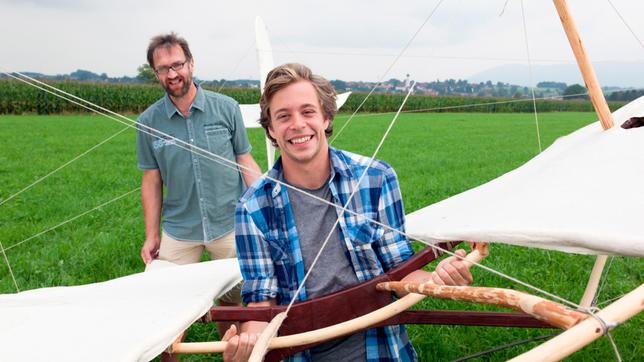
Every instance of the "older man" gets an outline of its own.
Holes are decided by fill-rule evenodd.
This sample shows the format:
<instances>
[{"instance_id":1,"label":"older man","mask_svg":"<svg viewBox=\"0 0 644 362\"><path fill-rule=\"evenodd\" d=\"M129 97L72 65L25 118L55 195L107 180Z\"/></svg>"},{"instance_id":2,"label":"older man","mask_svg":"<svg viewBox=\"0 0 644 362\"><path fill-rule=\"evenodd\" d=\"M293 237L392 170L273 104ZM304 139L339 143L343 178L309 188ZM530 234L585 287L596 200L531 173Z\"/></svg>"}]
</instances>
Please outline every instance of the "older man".
<instances>
[{"instance_id":1,"label":"older man","mask_svg":"<svg viewBox=\"0 0 644 362\"><path fill-rule=\"evenodd\" d=\"M146 264L157 258L180 264L199 262L205 247L213 259L235 257L234 234L234 212L236 203L246 186L251 184L262 173L250 153L251 149L238 104L231 98L205 90L193 82L194 60L186 40L171 33L153 37L147 51L148 62L167 94L142 113L138 120L137 145L138 167L143 170L142 193L146 238L141 250L141 257ZM222 298L225 304L239 304L239 290ZM193 147L208 151L210 155L193 151ZM243 166L241 174L235 163ZM216 158L231 161L226 163ZM162 233L160 222L162 218L163 222Z\"/></svg>"}]
</instances>

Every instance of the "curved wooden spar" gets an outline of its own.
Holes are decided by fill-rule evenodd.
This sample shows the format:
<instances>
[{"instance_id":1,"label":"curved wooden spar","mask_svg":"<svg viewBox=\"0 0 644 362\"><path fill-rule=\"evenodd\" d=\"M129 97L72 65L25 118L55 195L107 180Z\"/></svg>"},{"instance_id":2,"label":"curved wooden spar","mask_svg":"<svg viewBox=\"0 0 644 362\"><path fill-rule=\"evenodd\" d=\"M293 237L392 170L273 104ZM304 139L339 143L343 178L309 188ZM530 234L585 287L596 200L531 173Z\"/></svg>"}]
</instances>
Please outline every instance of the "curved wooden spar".
<instances>
[{"instance_id":1,"label":"curved wooden spar","mask_svg":"<svg viewBox=\"0 0 644 362\"><path fill-rule=\"evenodd\" d=\"M359 330L366 329L390 318L408 309L427 297L421 294L411 293L384 307L364 315L339 324L307 332L296 334L271 338L267 350L307 345L332 339L353 333ZM226 342L216 341L218 342L176 343L170 347L169 352L174 353L208 353L223 352L226 346ZM475 249L463 259L469 263L479 263L488 253L486 244L477 244Z\"/></svg>"},{"instance_id":2,"label":"curved wooden spar","mask_svg":"<svg viewBox=\"0 0 644 362\"><path fill-rule=\"evenodd\" d=\"M564 332L558 336L511 360L515 362L542 361L559 361L582 348L604 334L604 325L596 318L588 318L574 327ZM609 329L613 328L644 310L644 283L637 288L602 310L595 315L603 321Z\"/></svg>"},{"instance_id":3,"label":"curved wooden spar","mask_svg":"<svg viewBox=\"0 0 644 362\"><path fill-rule=\"evenodd\" d=\"M586 314L571 310L560 304L533 295L509 289L460 286L449 286L426 283L387 282L376 285L379 290L388 291L419 293L439 298L498 305L527 313L538 319L556 327L567 329L572 327L589 316Z\"/></svg>"},{"instance_id":4,"label":"curved wooden spar","mask_svg":"<svg viewBox=\"0 0 644 362\"><path fill-rule=\"evenodd\" d=\"M343 323L312 331L291 335L272 338L267 346L269 350L281 348L300 346L340 337L371 326L390 318L395 315L409 308L424 299L426 295L411 293L404 297L382 308L367 314L345 322ZM172 346L170 352L173 353L204 353L223 352L227 342L219 341L215 342L177 343Z\"/></svg>"}]
</instances>

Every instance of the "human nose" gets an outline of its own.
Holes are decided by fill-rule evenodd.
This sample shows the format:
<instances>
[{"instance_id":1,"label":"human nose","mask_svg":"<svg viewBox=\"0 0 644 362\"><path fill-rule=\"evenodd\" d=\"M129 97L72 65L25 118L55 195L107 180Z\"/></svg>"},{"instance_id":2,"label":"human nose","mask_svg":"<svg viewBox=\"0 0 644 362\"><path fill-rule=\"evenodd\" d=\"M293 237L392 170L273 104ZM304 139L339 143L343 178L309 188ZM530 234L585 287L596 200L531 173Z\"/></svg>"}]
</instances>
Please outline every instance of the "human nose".
<instances>
[{"instance_id":1,"label":"human nose","mask_svg":"<svg viewBox=\"0 0 644 362\"><path fill-rule=\"evenodd\" d=\"M305 120L303 116L298 113L297 113L292 116L291 121L290 128L293 129L300 129L304 128L305 124Z\"/></svg>"},{"instance_id":2,"label":"human nose","mask_svg":"<svg viewBox=\"0 0 644 362\"><path fill-rule=\"evenodd\" d=\"M167 75L168 78L171 78L178 75L178 71L174 70L171 66L168 70Z\"/></svg>"}]
</instances>

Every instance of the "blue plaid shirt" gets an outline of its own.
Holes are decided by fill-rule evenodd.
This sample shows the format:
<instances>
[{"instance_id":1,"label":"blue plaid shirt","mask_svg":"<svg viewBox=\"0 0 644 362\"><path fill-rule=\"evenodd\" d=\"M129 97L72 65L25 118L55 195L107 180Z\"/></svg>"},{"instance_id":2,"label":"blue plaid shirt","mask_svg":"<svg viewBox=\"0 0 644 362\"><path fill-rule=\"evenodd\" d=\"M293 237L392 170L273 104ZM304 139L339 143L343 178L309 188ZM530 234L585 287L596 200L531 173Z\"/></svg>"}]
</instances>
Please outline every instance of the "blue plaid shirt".
<instances>
[{"instance_id":1,"label":"blue plaid shirt","mask_svg":"<svg viewBox=\"0 0 644 362\"><path fill-rule=\"evenodd\" d=\"M366 219L373 219L404 232L404 211L396 174L390 165L375 159L361 183L356 185L369 163L369 158L330 148L331 174L329 185L336 205L345 205L354 188L359 187L347 208L358 214L343 213L338 208L340 239L345 241L352 266L358 279L363 282L382 274L409 258L413 253L410 243L403 235L374 224ZM244 193L236 208L235 227L237 253L243 278L242 296L245 303L276 299L278 304L288 304L293 297L305 274L304 264L294 218L286 189L272 180L261 178ZM366 333L366 355L368 361L407 361L418 360L403 325L369 329ZM274 179L282 179L281 158L267 174ZM289 361L309 361L309 355L306 351L290 357ZM306 291L303 287L296 300L302 301L307 299Z\"/></svg>"}]
</instances>

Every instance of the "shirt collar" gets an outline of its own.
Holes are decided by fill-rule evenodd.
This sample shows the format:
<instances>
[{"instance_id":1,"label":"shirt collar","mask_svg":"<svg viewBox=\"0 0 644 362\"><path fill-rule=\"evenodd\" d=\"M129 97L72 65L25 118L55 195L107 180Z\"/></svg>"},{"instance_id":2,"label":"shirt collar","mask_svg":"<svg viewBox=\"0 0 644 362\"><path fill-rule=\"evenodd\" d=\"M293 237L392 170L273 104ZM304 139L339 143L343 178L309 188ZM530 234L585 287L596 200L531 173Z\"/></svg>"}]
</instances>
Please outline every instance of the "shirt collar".
<instances>
[{"instance_id":1,"label":"shirt collar","mask_svg":"<svg viewBox=\"0 0 644 362\"><path fill-rule=\"evenodd\" d=\"M350 165L347 159L348 157L347 155L339 150L332 147L329 147L330 158L331 162L331 179L333 179L336 173L343 177L350 178L354 178L354 174Z\"/></svg>"},{"instance_id":2,"label":"shirt collar","mask_svg":"<svg viewBox=\"0 0 644 362\"><path fill-rule=\"evenodd\" d=\"M331 174L329 180L329 182L333 181L337 175L347 178L353 178L354 174L346 159L348 156L339 150L329 146L329 153L331 165ZM272 196L276 197L279 193L282 186L273 180L281 180L283 175L282 157L279 157L272 168L267 175L272 179L267 179L266 186L272 188Z\"/></svg>"},{"instance_id":3,"label":"shirt collar","mask_svg":"<svg viewBox=\"0 0 644 362\"><path fill-rule=\"evenodd\" d=\"M201 86L195 83L197 90L196 94L190 109L192 112L192 109L196 109L200 111L203 111L205 107L205 95L203 90ZM167 93L164 98L164 103L166 114L169 120L176 113L181 115Z\"/></svg>"}]
</instances>

